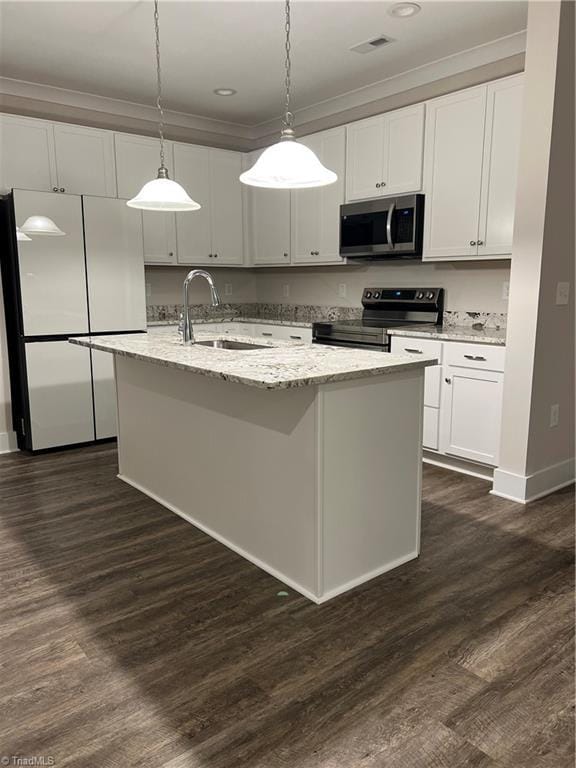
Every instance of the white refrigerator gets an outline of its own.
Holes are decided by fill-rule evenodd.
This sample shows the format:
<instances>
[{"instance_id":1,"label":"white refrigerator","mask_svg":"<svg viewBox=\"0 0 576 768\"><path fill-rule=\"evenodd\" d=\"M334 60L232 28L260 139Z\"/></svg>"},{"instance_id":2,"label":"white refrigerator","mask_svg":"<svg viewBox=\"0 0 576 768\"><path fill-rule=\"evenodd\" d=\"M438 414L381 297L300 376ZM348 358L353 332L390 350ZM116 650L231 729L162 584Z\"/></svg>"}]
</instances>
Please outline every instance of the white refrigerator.
<instances>
[{"instance_id":1,"label":"white refrigerator","mask_svg":"<svg viewBox=\"0 0 576 768\"><path fill-rule=\"evenodd\" d=\"M113 438L116 433L116 403L112 355L69 344L68 338L72 336L146 331L146 319L142 224L141 213L127 207L124 200L109 198L16 190L2 200L2 274L8 339L14 427L20 448L35 451ZM15 228L33 214L43 214L54 220L66 236L37 236L28 241L16 241Z\"/></svg>"}]
</instances>

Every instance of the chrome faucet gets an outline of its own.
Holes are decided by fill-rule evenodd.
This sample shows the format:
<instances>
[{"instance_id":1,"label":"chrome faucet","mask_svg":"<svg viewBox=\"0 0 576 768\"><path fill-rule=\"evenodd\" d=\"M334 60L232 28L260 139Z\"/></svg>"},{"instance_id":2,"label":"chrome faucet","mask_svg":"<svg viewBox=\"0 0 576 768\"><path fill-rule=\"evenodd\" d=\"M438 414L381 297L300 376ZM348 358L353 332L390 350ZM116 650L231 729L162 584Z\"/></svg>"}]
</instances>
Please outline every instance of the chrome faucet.
<instances>
[{"instance_id":1,"label":"chrome faucet","mask_svg":"<svg viewBox=\"0 0 576 768\"><path fill-rule=\"evenodd\" d=\"M201 277L205 278L209 285L211 294L211 300L212 306L218 306L221 302L212 277L208 272L200 269L194 269L189 272L184 281L183 288L183 327L182 331L183 337L183 344L194 345L194 334L192 325L189 314L189 305L188 292L190 283L197 277Z\"/></svg>"}]
</instances>

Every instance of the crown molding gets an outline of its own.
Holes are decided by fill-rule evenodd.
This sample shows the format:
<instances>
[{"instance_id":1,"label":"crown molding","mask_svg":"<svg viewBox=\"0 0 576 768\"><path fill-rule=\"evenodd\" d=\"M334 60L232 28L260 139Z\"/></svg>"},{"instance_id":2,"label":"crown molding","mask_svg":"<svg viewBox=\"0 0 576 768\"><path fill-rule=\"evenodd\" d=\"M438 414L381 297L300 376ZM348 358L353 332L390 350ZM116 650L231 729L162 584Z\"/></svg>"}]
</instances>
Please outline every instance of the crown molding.
<instances>
[{"instance_id":1,"label":"crown molding","mask_svg":"<svg viewBox=\"0 0 576 768\"><path fill-rule=\"evenodd\" d=\"M309 133L431 97L422 95L428 86L439 81L445 81L469 71L486 72L485 80L522 70L521 62L526 46L526 32L522 31L446 57L338 96L295 111L296 122L302 133ZM152 106L0 76L0 108L4 111L59 121L98 126L112 130L153 135L157 134L157 109ZM273 140L281 126L281 119L277 118L252 125L221 120L165 109L165 130L167 138L180 141L227 147L245 151L258 148ZM491 76L489 65L507 61L509 71Z\"/></svg>"},{"instance_id":2,"label":"crown molding","mask_svg":"<svg viewBox=\"0 0 576 768\"><path fill-rule=\"evenodd\" d=\"M380 81L298 110L294 110L297 125L310 124L336 114L360 107L449 77L524 53L526 49L526 30L490 42L437 60ZM252 138L259 139L281 129L281 117L253 125Z\"/></svg>"}]
</instances>

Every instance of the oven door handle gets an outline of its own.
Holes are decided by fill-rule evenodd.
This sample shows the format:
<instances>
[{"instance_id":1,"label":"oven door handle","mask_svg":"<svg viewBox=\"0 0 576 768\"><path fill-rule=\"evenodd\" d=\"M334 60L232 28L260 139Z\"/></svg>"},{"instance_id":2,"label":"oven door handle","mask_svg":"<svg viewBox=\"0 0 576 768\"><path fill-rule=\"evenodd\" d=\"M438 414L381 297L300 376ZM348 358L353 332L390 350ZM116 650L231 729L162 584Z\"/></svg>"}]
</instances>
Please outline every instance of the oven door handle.
<instances>
[{"instance_id":1,"label":"oven door handle","mask_svg":"<svg viewBox=\"0 0 576 768\"><path fill-rule=\"evenodd\" d=\"M394 214L395 210L395 202L392 203L388 211L386 227L386 234L388 245L392 248L394 248L394 243L392 239L392 218Z\"/></svg>"}]
</instances>

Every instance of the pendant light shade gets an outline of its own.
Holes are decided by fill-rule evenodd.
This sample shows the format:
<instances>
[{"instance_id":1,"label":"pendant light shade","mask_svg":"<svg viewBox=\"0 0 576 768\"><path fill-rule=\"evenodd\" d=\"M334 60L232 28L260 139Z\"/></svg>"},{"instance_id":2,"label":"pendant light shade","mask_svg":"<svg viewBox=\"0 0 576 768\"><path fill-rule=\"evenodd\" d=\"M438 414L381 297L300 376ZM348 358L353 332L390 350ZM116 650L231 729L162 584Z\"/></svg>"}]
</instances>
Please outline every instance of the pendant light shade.
<instances>
[{"instance_id":1,"label":"pendant light shade","mask_svg":"<svg viewBox=\"0 0 576 768\"><path fill-rule=\"evenodd\" d=\"M169 179L168 170L165 165L164 146L164 114L162 104L162 84L160 60L160 48L158 0L154 0L155 49L156 54L157 93L156 104L159 115L160 161L157 178L146 183L135 197L127 201L127 205L133 208L154 211L191 211L201 209L200 204L191 199L182 186L176 182Z\"/></svg>"},{"instance_id":2,"label":"pendant light shade","mask_svg":"<svg viewBox=\"0 0 576 768\"><path fill-rule=\"evenodd\" d=\"M185 211L198 210L201 206L190 198L182 186L161 173L163 169L159 169L158 178L147 183L143 186L138 195L127 202L128 206L145 210L166 211Z\"/></svg>"},{"instance_id":3,"label":"pendant light shade","mask_svg":"<svg viewBox=\"0 0 576 768\"><path fill-rule=\"evenodd\" d=\"M31 238L23 232L21 231L19 227L17 227L16 230L16 235L17 241L21 242L26 241L31 241Z\"/></svg>"},{"instance_id":4,"label":"pendant light shade","mask_svg":"<svg viewBox=\"0 0 576 768\"><path fill-rule=\"evenodd\" d=\"M20 229L20 233L27 235L58 236L64 236L66 233L59 229L52 219L46 216L40 215L34 215L27 218Z\"/></svg>"},{"instance_id":5,"label":"pendant light shade","mask_svg":"<svg viewBox=\"0 0 576 768\"><path fill-rule=\"evenodd\" d=\"M285 112L280 141L265 150L251 169L239 175L240 181L248 185L265 188L296 189L326 186L337 181L337 174L325 167L311 149L295 140L293 127L294 116L290 110L291 88L290 0L285 0Z\"/></svg>"},{"instance_id":6,"label":"pendant light shade","mask_svg":"<svg viewBox=\"0 0 576 768\"><path fill-rule=\"evenodd\" d=\"M240 181L248 185L267 188L290 189L317 187L332 184L337 180L337 175L323 166L313 151L303 144L295 141L293 136L283 135L280 141L264 151L253 167L240 176Z\"/></svg>"}]
</instances>

